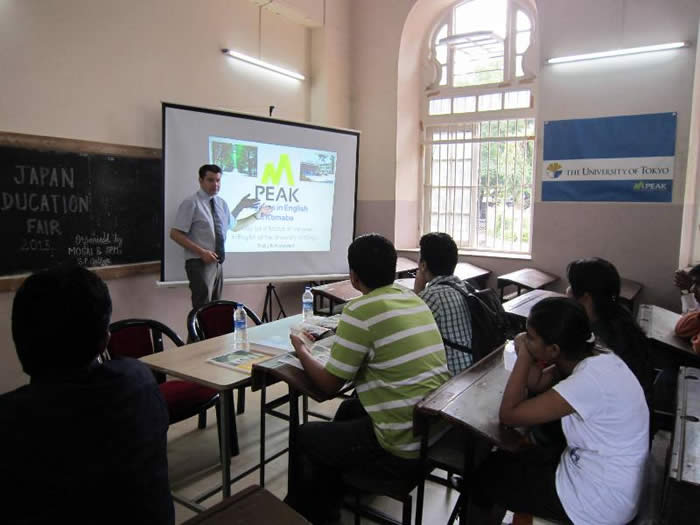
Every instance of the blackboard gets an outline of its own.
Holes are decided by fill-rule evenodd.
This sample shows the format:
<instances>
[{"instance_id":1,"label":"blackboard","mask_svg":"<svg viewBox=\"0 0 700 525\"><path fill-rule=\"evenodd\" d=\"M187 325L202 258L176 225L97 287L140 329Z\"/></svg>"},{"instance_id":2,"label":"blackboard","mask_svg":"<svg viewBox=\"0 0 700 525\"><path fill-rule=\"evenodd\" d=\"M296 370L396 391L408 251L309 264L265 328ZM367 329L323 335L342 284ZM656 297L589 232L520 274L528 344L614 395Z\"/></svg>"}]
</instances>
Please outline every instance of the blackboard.
<instances>
[{"instance_id":1,"label":"blackboard","mask_svg":"<svg viewBox=\"0 0 700 525\"><path fill-rule=\"evenodd\" d=\"M27 147L0 146L0 215L3 237L3 255L0 259L0 275L13 275L29 272L72 259L85 266L96 267L128 264L159 260L161 256L162 228L161 223L162 196L161 189L161 162L159 158L141 158L95 153L41 150Z\"/></svg>"}]
</instances>

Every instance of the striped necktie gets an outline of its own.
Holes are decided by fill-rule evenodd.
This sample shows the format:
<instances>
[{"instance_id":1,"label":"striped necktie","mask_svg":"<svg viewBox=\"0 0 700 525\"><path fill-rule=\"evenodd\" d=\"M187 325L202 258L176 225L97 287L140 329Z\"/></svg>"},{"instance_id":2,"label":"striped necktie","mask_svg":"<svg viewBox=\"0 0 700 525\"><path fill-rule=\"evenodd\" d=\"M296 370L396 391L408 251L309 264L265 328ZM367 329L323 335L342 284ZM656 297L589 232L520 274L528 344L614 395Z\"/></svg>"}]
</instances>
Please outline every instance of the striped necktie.
<instances>
[{"instance_id":1,"label":"striped necktie","mask_svg":"<svg viewBox=\"0 0 700 525\"><path fill-rule=\"evenodd\" d=\"M222 223L216 209L215 200L213 196L210 200L215 236L215 253L216 253L220 263L224 262L225 257L224 240Z\"/></svg>"}]
</instances>

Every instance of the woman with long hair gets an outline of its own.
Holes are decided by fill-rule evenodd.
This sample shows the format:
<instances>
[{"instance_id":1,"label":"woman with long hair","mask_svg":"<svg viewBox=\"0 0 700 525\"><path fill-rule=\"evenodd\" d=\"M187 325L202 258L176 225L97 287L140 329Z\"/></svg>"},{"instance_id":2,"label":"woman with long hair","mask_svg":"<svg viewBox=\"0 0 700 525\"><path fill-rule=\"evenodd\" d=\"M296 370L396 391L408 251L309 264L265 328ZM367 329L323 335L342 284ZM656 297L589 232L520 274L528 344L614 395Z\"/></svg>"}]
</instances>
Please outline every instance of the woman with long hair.
<instances>
[{"instance_id":1,"label":"woman with long hair","mask_svg":"<svg viewBox=\"0 0 700 525\"><path fill-rule=\"evenodd\" d=\"M619 300L620 290L620 276L614 265L606 260L596 257L575 260L567 266L567 276L569 283L568 294L583 306L590 321L592 329L599 343L616 353L627 365L637 378L649 401L653 379L649 358L649 345L648 340L631 313Z\"/></svg>"},{"instance_id":2,"label":"woman with long hair","mask_svg":"<svg viewBox=\"0 0 700 525\"><path fill-rule=\"evenodd\" d=\"M500 451L491 454L474 476L474 512L478 523L500 523L506 508L550 519L580 523L619 524L629 522L636 514L643 483L648 448L649 414L640 384L626 365L616 354L596 346L586 313L580 305L568 298L547 298L534 306L527 321L527 332L517 335L515 342L518 357L504 392L499 415L502 423L513 426L532 426L560 419L566 440L563 445L551 448L533 447L516 454ZM552 363L560 380L552 386L555 375L537 365L543 361ZM541 392L533 397L527 396L534 392Z\"/></svg>"}]
</instances>

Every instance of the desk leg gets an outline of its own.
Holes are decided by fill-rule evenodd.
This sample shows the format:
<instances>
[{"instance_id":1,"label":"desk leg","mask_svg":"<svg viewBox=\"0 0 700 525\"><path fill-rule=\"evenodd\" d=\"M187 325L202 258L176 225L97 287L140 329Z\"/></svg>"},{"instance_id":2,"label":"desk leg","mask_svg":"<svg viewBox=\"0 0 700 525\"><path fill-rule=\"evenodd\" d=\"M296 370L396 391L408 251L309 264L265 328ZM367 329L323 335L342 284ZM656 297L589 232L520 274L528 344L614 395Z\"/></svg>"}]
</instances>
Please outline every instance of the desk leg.
<instances>
[{"instance_id":1,"label":"desk leg","mask_svg":"<svg viewBox=\"0 0 700 525\"><path fill-rule=\"evenodd\" d=\"M296 447L296 433L299 423L298 393L290 386L289 389L289 439L288 462L288 494L290 494L292 490L292 485L296 477L297 466Z\"/></svg>"},{"instance_id":2,"label":"desk leg","mask_svg":"<svg viewBox=\"0 0 700 525\"><path fill-rule=\"evenodd\" d=\"M266 426L266 384L265 377L262 378L263 383L260 392L261 403L260 408L260 475L259 473L260 481L260 487L265 487L265 448Z\"/></svg>"},{"instance_id":3,"label":"desk leg","mask_svg":"<svg viewBox=\"0 0 700 525\"><path fill-rule=\"evenodd\" d=\"M428 462L428 450L430 423L427 418L421 439L420 456L421 469L423 470L417 490L416 501L416 506L415 525L422 525L423 509L425 484L426 478L430 473L427 468Z\"/></svg>"},{"instance_id":4,"label":"desk leg","mask_svg":"<svg viewBox=\"0 0 700 525\"><path fill-rule=\"evenodd\" d=\"M475 467L475 460L477 440L469 432L465 442L464 464L462 486L462 491L459 498L461 502L460 509L460 516L459 521L460 525L466 525L470 523L470 517L469 517L471 502L471 489L470 485L472 480Z\"/></svg>"},{"instance_id":5,"label":"desk leg","mask_svg":"<svg viewBox=\"0 0 700 525\"><path fill-rule=\"evenodd\" d=\"M222 492L224 498L231 496L230 478L231 480L230 471L231 445L230 439L231 431L231 418L234 417L233 412L233 396L224 391L219 395L219 402L221 406L222 421L220 423L222 435L221 440L222 478Z\"/></svg>"}]
</instances>

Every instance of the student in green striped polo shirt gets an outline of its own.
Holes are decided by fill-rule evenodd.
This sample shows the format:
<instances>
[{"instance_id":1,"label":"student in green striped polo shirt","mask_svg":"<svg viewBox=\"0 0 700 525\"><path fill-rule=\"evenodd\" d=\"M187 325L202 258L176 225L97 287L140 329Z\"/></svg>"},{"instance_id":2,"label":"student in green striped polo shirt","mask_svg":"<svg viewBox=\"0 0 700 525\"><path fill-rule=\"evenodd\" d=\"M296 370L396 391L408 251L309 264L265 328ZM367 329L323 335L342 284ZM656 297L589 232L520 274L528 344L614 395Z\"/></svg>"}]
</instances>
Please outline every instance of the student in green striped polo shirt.
<instances>
[{"instance_id":1,"label":"student in green striped polo shirt","mask_svg":"<svg viewBox=\"0 0 700 525\"><path fill-rule=\"evenodd\" d=\"M341 473L356 469L382 478L393 477L403 479L418 473L420 437L413 434L412 425L413 408L418 402L450 377L441 336L430 310L413 292L394 284L397 257L393 244L387 239L375 233L356 238L347 251L351 282L363 295L345 304L328 363L324 366L314 359L301 339L292 335L292 343L307 374L316 385L327 393L337 392L348 380L354 383L358 397L343 401L332 422L312 422L300 426L295 453L297 479L293 480L286 501L314 523L322 523L337 517L342 499Z\"/></svg>"}]
</instances>

